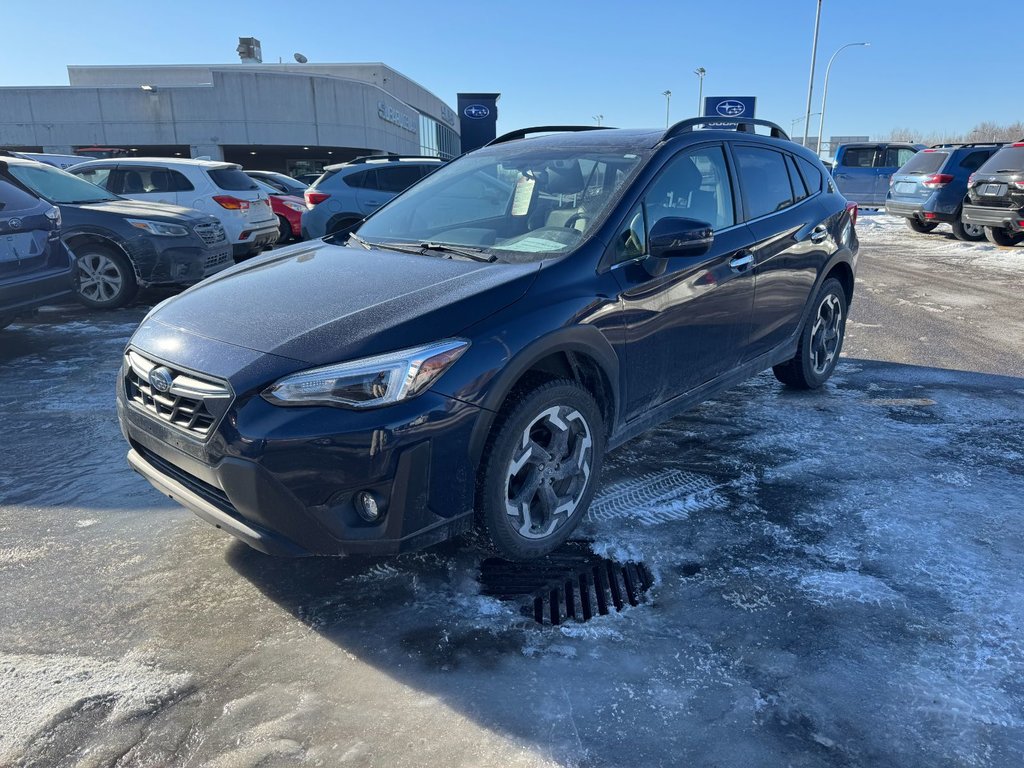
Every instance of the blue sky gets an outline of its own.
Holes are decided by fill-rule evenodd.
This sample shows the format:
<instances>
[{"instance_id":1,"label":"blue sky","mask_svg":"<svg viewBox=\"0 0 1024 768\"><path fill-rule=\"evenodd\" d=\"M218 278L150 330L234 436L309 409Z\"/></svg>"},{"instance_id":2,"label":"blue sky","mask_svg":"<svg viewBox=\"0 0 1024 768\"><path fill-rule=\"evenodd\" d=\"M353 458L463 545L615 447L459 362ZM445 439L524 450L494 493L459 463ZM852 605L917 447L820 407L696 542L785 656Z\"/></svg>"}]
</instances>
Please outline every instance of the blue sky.
<instances>
[{"instance_id":1,"label":"blue sky","mask_svg":"<svg viewBox=\"0 0 1024 768\"><path fill-rule=\"evenodd\" d=\"M671 89L673 119L695 115L697 100L696 66L706 67L705 95L757 95L759 115L801 135L803 126L792 121L804 114L815 0L611 1L405 2L251 0L232 2L92 0L87 9L79 0L49 0L44 6L18 0L0 0L5 39L0 49L0 85L67 84L66 64L215 63L238 62L234 50L239 34L261 38L265 63L298 51L319 62L384 61L454 105L457 91L501 91L499 131L533 124L590 123L601 113L607 126L662 126L665 116L664 90ZM984 120L1008 123L1020 119L1015 46L991 42L998 18L1013 19L1014 3L989 0L958 1L824 0L813 113L818 111L825 63L835 49L846 42L871 41L871 48L849 48L836 60L830 81L825 134L883 134L898 126L927 132L963 131ZM974 29L990 41L973 43L964 28Z\"/></svg>"}]
</instances>

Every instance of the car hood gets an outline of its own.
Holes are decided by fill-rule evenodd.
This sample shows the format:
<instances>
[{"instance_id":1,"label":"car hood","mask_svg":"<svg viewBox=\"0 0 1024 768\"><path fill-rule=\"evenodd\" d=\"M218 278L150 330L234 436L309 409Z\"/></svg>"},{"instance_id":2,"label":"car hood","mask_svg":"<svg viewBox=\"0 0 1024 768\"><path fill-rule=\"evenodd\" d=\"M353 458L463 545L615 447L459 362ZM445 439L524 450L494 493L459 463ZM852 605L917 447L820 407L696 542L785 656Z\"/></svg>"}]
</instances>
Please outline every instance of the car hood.
<instances>
[{"instance_id":1,"label":"car hood","mask_svg":"<svg viewBox=\"0 0 1024 768\"><path fill-rule=\"evenodd\" d=\"M194 209L170 204L153 203L122 199L117 199L111 201L81 204L70 206L87 211L93 211L134 218L142 218L164 222L184 224L194 224L198 221L208 219L209 216Z\"/></svg>"},{"instance_id":2,"label":"car hood","mask_svg":"<svg viewBox=\"0 0 1024 768\"><path fill-rule=\"evenodd\" d=\"M540 270L540 264L494 264L336 245L315 241L273 252L222 272L158 306L142 325L157 324L225 343L314 365L333 363L409 347L454 335L523 297Z\"/></svg>"}]
</instances>

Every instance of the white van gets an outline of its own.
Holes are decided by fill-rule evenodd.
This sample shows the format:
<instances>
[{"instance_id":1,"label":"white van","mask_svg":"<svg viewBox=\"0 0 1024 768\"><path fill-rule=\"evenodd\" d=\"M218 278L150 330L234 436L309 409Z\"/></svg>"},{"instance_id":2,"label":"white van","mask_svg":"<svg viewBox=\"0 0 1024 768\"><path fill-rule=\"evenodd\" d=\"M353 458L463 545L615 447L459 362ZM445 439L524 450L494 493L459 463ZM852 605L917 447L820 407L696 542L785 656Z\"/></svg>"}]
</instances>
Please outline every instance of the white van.
<instances>
[{"instance_id":1,"label":"white van","mask_svg":"<svg viewBox=\"0 0 1024 768\"><path fill-rule=\"evenodd\" d=\"M211 214L221 221L232 244L236 261L252 256L276 243L279 234L277 221L266 193L235 164L206 160L171 158L119 158L83 162L67 170L121 197L154 203L165 203L199 210Z\"/></svg>"}]
</instances>

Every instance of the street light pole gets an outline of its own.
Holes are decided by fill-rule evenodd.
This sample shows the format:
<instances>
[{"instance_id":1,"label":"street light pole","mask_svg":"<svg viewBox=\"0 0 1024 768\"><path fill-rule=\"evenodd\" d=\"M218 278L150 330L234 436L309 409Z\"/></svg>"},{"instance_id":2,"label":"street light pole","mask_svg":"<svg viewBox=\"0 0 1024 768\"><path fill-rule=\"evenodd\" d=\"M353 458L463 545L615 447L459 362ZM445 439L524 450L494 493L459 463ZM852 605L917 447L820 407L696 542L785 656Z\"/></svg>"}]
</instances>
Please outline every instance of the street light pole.
<instances>
[{"instance_id":1,"label":"street light pole","mask_svg":"<svg viewBox=\"0 0 1024 768\"><path fill-rule=\"evenodd\" d=\"M601 126L604 118L603 114L601 114L593 116L593 118L596 122L597 126Z\"/></svg>"},{"instance_id":2,"label":"street light pole","mask_svg":"<svg viewBox=\"0 0 1024 768\"><path fill-rule=\"evenodd\" d=\"M812 48L812 52L806 105L803 144L806 148L807 143L811 110L812 97L819 29L821 11L822 7L822 0L817 0L817 7Z\"/></svg>"},{"instance_id":3,"label":"street light pole","mask_svg":"<svg viewBox=\"0 0 1024 768\"><path fill-rule=\"evenodd\" d=\"M670 90L665 90L662 95L666 97L666 130L670 124L670 101L672 93Z\"/></svg>"},{"instance_id":4,"label":"street light pole","mask_svg":"<svg viewBox=\"0 0 1024 768\"><path fill-rule=\"evenodd\" d=\"M837 49L830 59L826 69L826 73L824 82L819 125L818 144L816 149L819 156L822 154L823 131L829 76L831 67L833 62L840 52L850 47L862 46L863 47L870 47L870 42L856 42L846 44Z\"/></svg>"},{"instance_id":5,"label":"street light pole","mask_svg":"<svg viewBox=\"0 0 1024 768\"><path fill-rule=\"evenodd\" d=\"M698 75L699 81L698 103L697 116L701 116L703 109L703 99L702 95L703 87L703 80L706 74L706 71L704 67L699 67L694 70L694 74Z\"/></svg>"}]
</instances>

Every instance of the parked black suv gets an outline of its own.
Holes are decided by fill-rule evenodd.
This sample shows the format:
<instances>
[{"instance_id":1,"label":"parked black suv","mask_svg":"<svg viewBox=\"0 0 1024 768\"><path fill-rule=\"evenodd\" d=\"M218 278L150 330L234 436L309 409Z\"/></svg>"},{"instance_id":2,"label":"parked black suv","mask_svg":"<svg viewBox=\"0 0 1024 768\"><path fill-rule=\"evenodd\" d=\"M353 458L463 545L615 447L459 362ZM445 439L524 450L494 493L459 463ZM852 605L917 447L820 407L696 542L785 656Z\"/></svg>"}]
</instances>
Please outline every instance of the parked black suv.
<instances>
[{"instance_id":1,"label":"parked black suv","mask_svg":"<svg viewBox=\"0 0 1024 768\"><path fill-rule=\"evenodd\" d=\"M1014 245L1024 240L1024 141L1001 148L971 176L968 186L968 197L963 207L963 222L984 227L985 236L994 244L1005 246Z\"/></svg>"},{"instance_id":2,"label":"parked black suv","mask_svg":"<svg viewBox=\"0 0 1024 768\"><path fill-rule=\"evenodd\" d=\"M118 391L118 411L133 467L164 493L259 550L280 554L392 553L441 541L480 522L496 549L511 558L540 557L564 541L583 516L599 483L603 453L650 427L768 367L793 388L818 388L831 376L841 350L858 249L855 207L840 196L815 154L789 141L781 128L765 121L732 119L738 130L696 130L705 120L692 118L665 131L551 127L513 132L439 169L368 218L356 233L293 246L234 268L159 305L143 322L126 349ZM754 134L754 123L770 127L772 136Z\"/></svg>"},{"instance_id":3,"label":"parked black suv","mask_svg":"<svg viewBox=\"0 0 1024 768\"><path fill-rule=\"evenodd\" d=\"M19 315L27 313L44 304L60 301L73 295L74 283L73 261L59 234L61 219L60 211L6 176L7 160L0 157L0 330L8 325Z\"/></svg>"},{"instance_id":4,"label":"parked black suv","mask_svg":"<svg viewBox=\"0 0 1024 768\"><path fill-rule=\"evenodd\" d=\"M956 238L968 242L983 240L985 236L982 226L962 222L962 208L970 176L1000 149L1001 145L992 143L938 144L917 153L892 176L886 202L886 212L906 218L909 227L917 233L930 233L940 224L949 224Z\"/></svg>"},{"instance_id":5,"label":"parked black suv","mask_svg":"<svg viewBox=\"0 0 1024 768\"><path fill-rule=\"evenodd\" d=\"M141 286L186 286L233 265L232 248L219 221L214 217L189 208L124 199L74 175L45 164L23 159L6 158L4 174L61 209L63 221L60 234L75 256L79 270L78 297L87 306L104 309L118 308L130 302Z\"/></svg>"}]
</instances>

